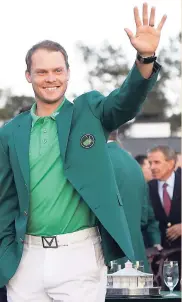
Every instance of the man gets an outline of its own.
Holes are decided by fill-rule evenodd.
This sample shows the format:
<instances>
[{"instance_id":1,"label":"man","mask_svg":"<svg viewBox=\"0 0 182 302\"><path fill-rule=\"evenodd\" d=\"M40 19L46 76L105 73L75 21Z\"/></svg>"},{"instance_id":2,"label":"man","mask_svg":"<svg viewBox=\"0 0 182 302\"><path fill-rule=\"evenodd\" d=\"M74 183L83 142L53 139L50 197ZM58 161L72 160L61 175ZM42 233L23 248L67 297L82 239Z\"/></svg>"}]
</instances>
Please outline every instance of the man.
<instances>
[{"instance_id":1,"label":"man","mask_svg":"<svg viewBox=\"0 0 182 302\"><path fill-rule=\"evenodd\" d=\"M145 264L145 270L148 271L148 266L146 258L144 242L142 237L143 233L147 236L148 240L148 246L152 247L153 246L161 250L160 241L160 234L158 226L158 223L155 219L152 207L149 201L148 190L142 171L140 167L131 155L120 147L117 141L112 141L109 135L108 149L110 157L113 167L119 192L123 202L124 212L125 212L131 236L136 261L143 260ZM113 138L113 133L111 133L111 134Z\"/></svg>"},{"instance_id":2,"label":"man","mask_svg":"<svg viewBox=\"0 0 182 302\"><path fill-rule=\"evenodd\" d=\"M155 9L151 10L150 18L148 18L148 5L143 4L143 24L139 17L138 8L134 8L134 13L137 31L135 37L129 29L125 29L132 44L138 52L136 63L120 89L114 91L106 97L96 91L82 95L75 100L73 104L68 101L65 96L70 74L67 54L63 47L53 41L44 41L33 46L28 52L26 58L27 69L26 74L27 81L32 84L36 102L29 112L22 113L6 125L0 131L0 211L1 215L0 226L0 237L1 241L0 256L0 287L7 283L8 299L13 302L34 301L47 301L82 302L86 300L90 302L96 301L103 302L105 298L107 278L107 264L112 260L126 255L129 259L133 260L133 250L121 199L118 193L106 145L106 141L110 132L135 116L157 78L159 66L155 61L154 55L160 39L160 33L166 19L166 15L162 18L157 28L154 27ZM118 229L122 230L122 235L118 233Z\"/></svg>"},{"instance_id":3,"label":"man","mask_svg":"<svg viewBox=\"0 0 182 302\"><path fill-rule=\"evenodd\" d=\"M135 156L135 159L139 164L140 165L143 172L144 177L146 181L147 182L151 180L152 180L152 175L150 165L149 163L146 155L140 155L142 154Z\"/></svg>"},{"instance_id":4,"label":"man","mask_svg":"<svg viewBox=\"0 0 182 302\"><path fill-rule=\"evenodd\" d=\"M156 226L156 219L154 214L153 209L150 202L149 201L148 214L148 223L147 225L143 226L143 232L142 232L145 245L146 248L152 247L152 246L156 247L158 251L162 251L162 247L159 242L161 242L160 238L159 240L160 235L159 231L158 224ZM135 157L136 162L137 161L141 168L146 182L152 180L152 174L149 162L147 156L145 155L140 154ZM149 227L145 228L148 224ZM156 239L157 237L157 241L156 243Z\"/></svg>"},{"instance_id":5,"label":"man","mask_svg":"<svg viewBox=\"0 0 182 302\"><path fill-rule=\"evenodd\" d=\"M156 146L148 151L148 156L149 162L151 166L152 175L154 179L149 183L149 190L151 199L156 217L159 222L160 230L161 231L162 245L167 248L179 246L180 248L181 236L181 176L179 173L175 173L176 155L175 151L171 148L167 146Z\"/></svg>"},{"instance_id":6,"label":"man","mask_svg":"<svg viewBox=\"0 0 182 302\"><path fill-rule=\"evenodd\" d=\"M177 248L181 248L181 226L182 228L181 219L181 174L174 172L176 163L176 152L171 148L167 146L156 146L148 151L148 159L151 166L152 175L154 179L149 182L149 189L150 197L153 207L156 218L159 222L161 237L162 246L166 249ZM181 257L180 253L176 253L170 257L171 260L175 260L181 263Z\"/></svg>"}]
</instances>

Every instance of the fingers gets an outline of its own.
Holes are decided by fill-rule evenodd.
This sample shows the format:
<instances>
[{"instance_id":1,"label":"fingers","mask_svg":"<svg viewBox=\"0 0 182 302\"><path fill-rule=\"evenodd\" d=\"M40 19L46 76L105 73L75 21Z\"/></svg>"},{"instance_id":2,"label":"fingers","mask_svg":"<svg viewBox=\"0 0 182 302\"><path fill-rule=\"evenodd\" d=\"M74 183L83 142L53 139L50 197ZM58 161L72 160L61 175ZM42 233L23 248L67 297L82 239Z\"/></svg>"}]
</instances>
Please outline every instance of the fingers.
<instances>
[{"instance_id":1,"label":"fingers","mask_svg":"<svg viewBox=\"0 0 182 302\"><path fill-rule=\"evenodd\" d=\"M168 236L168 239L171 241L173 241L177 239L178 237L178 235L176 234L170 234L170 236Z\"/></svg>"},{"instance_id":2,"label":"fingers","mask_svg":"<svg viewBox=\"0 0 182 302\"><path fill-rule=\"evenodd\" d=\"M142 24L139 14L139 12L138 7L134 7L134 16L136 27L140 27Z\"/></svg>"},{"instance_id":3,"label":"fingers","mask_svg":"<svg viewBox=\"0 0 182 302\"><path fill-rule=\"evenodd\" d=\"M175 234L173 233L169 233L171 234L167 234L167 238L171 241L173 241L175 237Z\"/></svg>"},{"instance_id":4,"label":"fingers","mask_svg":"<svg viewBox=\"0 0 182 302\"><path fill-rule=\"evenodd\" d=\"M161 20L157 28L160 32L161 31L165 22L167 18L167 17L168 16L164 15Z\"/></svg>"},{"instance_id":5,"label":"fingers","mask_svg":"<svg viewBox=\"0 0 182 302\"><path fill-rule=\"evenodd\" d=\"M152 7L151 10L150 15L150 19L148 16L148 5L147 3L143 3L143 9L142 13L143 25L148 26L148 25L153 27L154 25L155 27L155 7ZM134 7L134 16L136 27L138 27L142 26L142 22L140 18L139 13L138 7ZM161 20L159 24L158 25L157 30L161 31L168 16L164 15Z\"/></svg>"},{"instance_id":6,"label":"fingers","mask_svg":"<svg viewBox=\"0 0 182 302\"><path fill-rule=\"evenodd\" d=\"M149 4L145 3L143 5L143 15L142 13L143 19L143 25L148 25L148 5ZM136 25L136 27L138 27L142 26L142 23L140 18L139 13L138 7L134 7L134 17Z\"/></svg>"},{"instance_id":7,"label":"fingers","mask_svg":"<svg viewBox=\"0 0 182 302\"><path fill-rule=\"evenodd\" d=\"M178 232L178 230L175 225L171 227L167 230L166 235L167 235L167 239L168 238L172 241L178 238L179 237Z\"/></svg>"},{"instance_id":8,"label":"fingers","mask_svg":"<svg viewBox=\"0 0 182 302\"><path fill-rule=\"evenodd\" d=\"M164 248L159 244L154 244L154 248L155 246L159 252L160 251Z\"/></svg>"},{"instance_id":9,"label":"fingers","mask_svg":"<svg viewBox=\"0 0 182 302\"><path fill-rule=\"evenodd\" d=\"M143 25L148 25L148 7L147 3L144 3L143 6Z\"/></svg>"},{"instance_id":10,"label":"fingers","mask_svg":"<svg viewBox=\"0 0 182 302\"><path fill-rule=\"evenodd\" d=\"M155 24L155 7L152 7L151 10L149 22L149 25L153 27Z\"/></svg>"},{"instance_id":11,"label":"fingers","mask_svg":"<svg viewBox=\"0 0 182 302\"><path fill-rule=\"evenodd\" d=\"M130 40L134 37L134 36L130 29L126 28L124 29L128 36Z\"/></svg>"}]
</instances>

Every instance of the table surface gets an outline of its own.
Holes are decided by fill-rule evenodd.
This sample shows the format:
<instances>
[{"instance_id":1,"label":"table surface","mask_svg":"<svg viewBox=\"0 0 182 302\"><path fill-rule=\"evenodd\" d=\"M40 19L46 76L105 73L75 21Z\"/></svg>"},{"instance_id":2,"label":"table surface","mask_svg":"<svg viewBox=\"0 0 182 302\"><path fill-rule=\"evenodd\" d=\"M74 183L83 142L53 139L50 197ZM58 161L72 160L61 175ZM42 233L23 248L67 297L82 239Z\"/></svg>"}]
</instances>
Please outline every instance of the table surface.
<instances>
[{"instance_id":1,"label":"table surface","mask_svg":"<svg viewBox=\"0 0 182 302\"><path fill-rule=\"evenodd\" d=\"M166 292L161 292L161 296L159 297L130 297L126 298L106 297L106 300L104 301L113 302L121 302L121 300L125 301L136 302L134 301L138 302L139 300L143 300L143 301L147 300L149 302L149 301L154 302L156 301L159 302L159 300L163 300L160 302L166 302L164 301L173 302L177 302L181 301L182 293L178 291L174 291L174 295L175 294L177 295L174 297L167 297L166 295L170 294L169 293L168 291L164 291Z\"/></svg>"}]
</instances>

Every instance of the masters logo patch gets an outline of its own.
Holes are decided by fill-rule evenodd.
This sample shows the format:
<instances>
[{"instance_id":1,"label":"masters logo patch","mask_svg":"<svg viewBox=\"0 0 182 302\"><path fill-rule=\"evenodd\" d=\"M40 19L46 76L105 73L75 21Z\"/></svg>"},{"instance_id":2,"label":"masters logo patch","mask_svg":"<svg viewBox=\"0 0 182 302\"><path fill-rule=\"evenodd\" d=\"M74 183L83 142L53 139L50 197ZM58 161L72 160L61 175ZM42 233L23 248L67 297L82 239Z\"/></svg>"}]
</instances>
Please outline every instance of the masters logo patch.
<instances>
[{"instance_id":1,"label":"masters logo patch","mask_svg":"<svg viewBox=\"0 0 182 302\"><path fill-rule=\"evenodd\" d=\"M91 134L85 134L81 137L80 142L80 143L82 147L87 149L92 147L94 145L95 141L95 139L93 135Z\"/></svg>"}]
</instances>

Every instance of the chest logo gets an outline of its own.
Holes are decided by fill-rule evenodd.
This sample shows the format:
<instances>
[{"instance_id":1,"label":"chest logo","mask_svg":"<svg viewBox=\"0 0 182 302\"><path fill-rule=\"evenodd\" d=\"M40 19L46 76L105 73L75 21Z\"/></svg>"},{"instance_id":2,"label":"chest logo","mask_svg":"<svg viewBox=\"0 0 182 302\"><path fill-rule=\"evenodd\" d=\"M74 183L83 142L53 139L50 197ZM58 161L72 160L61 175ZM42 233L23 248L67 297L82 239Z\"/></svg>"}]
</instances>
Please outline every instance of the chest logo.
<instances>
[{"instance_id":1,"label":"chest logo","mask_svg":"<svg viewBox=\"0 0 182 302\"><path fill-rule=\"evenodd\" d=\"M95 137L91 134L85 134L81 137L80 142L80 143L82 147L87 149L92 147L95 143Z\"/></svg>"}]
</instances>

